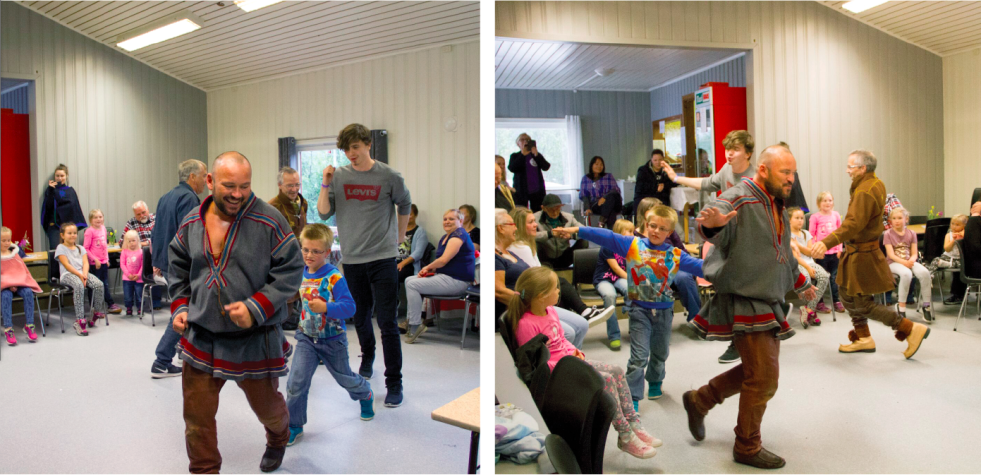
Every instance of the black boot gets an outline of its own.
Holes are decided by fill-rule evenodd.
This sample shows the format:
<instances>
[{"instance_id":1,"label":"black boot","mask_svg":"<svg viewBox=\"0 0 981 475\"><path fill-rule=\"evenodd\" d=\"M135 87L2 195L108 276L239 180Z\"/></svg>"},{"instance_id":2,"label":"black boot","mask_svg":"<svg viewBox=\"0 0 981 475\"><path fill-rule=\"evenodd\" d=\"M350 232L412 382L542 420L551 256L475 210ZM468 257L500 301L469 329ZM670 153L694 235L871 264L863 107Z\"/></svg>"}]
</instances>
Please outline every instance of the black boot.
<instances>
[{"instance_id":1,"label":"black boot","mask_svg":"<svg viewBox=\"0 0 981 475\"><path fill-rule=\"evenodd\" d=\"M366 379L371 379L373 372L373 367L374 355L370 356L362 353L361 356L361 362L359 370L359 374Z\"/></svg>"},{"instance_id":2,"label":"black boot","mask_svg":"<svg viewBox=\"0 0 981 475\"><path fill-rule=\"evenodd\" d=\"M285 447L270 447L268 445L260 463L260 470L263 472L270 472L279 468L282 462L285 452Z\"/></svg>"}]
</instances>

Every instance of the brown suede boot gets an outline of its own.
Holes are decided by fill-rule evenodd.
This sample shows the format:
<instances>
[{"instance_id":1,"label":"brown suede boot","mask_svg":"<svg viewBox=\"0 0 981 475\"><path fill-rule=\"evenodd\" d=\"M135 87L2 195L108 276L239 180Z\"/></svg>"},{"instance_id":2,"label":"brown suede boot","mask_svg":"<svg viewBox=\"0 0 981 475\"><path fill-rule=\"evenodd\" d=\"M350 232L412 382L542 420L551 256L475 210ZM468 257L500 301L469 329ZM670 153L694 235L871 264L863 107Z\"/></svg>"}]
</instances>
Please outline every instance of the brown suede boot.
<instances>
[{"instance_id":1,"label":"brown suede boot","mask_svg":"<svg viewBox=\"0 0 981 475\"><path fill-rule=\"evenodd\" d=\"M733 454L734 461L741 464L763 469L773 469L782 468L786 464L785 459L771 452L764 448L761 448L760 452L751 457L744 456L739 454L734 451Z\"/></svg>"},{"instance_id":2,"label":"brown suede boot","mask_svg":"<svg viewBox=\"0 0 981 475\"><path fill-rule=\"evenodd\" d=\"M903 353L908 360L917 352L923 340L927 338L930 332L930 328L922 324L913 322L909 319L903 318L898 326L895 337L900 341L907 341L908 347Z\"/></svg>"},{"instance_id":3,"label":"brown suede boot","mask_svg":"<svg viewBox=\"0 0 981 475\"><path fill-rule=\"evenodd\" d=\"M839 345L839 353L852 353L861 352L872 353L876 351L874 341L872 338L867 324L858 324L849 332L848 337L851 343L847 345Z\"/></svg>"}]
</instances>

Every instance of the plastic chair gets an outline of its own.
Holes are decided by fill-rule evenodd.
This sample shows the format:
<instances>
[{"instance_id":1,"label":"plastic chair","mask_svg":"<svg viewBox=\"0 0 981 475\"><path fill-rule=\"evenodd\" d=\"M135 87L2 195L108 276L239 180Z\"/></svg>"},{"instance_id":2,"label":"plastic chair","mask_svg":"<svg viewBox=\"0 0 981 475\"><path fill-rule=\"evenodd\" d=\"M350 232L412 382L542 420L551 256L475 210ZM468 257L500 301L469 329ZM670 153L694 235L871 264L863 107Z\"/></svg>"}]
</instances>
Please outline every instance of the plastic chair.
<instances>
[{"instance_id":1,"label":"plastic chair","mask_svg":"<svg viewBox=\"0 0 981 475\"><path fill-rule=\"evenodd\" d=\"M62 296L74 294L72 288L60 282L60 264L55 255L55 251L49 249L48 253L48 283L51 288L48 298L48 308L46 317L48 325L50 320L52 299L57 296L59 315L61 322L61 332L65 333L64 319L62 301ZM93 296L90 305L94 306L95 296L93 292ZM108 318L106 318L106 325L109 325Z\"/></svg>"},{"instance_id":2,"label":"plastic chair","mask_svg":"<svg viewBox=\"0 0 981 475\"><path fill-rule=\"evenodd\" d=\"M978 297L978 304L979 320L981 320L981 276L968 276L966 271L969 266L962 265L960 276L961 282L965 284L966 288L960 310L953 330L957 331L957 324L962 316L967 302L967 298L970 292L972 287L976 287L975 291ZM962 260L965 263L975 259L981 259L981 256L970 256L965 254L962 243L959 239L955 244L960 252Z\"/></svg>"},{"instance_id":3,"label":"plastic chair","mask_svg":"<svg viewBox=\"0 0 981 475\"><path fill-rule=\"evenodd\" d=\"M152 293L152 289L158 287L162 287L168 290L168 299L169 297L169 290L166 284L157 283L154 279L151 251L149 247L142 247L143 263L141 276L144 284L140 299L140 321L145 314L145 308L148 301L151 309L151 324L155 327L155 311L153 307Z\"/></svg>"},{"instance_id":4,"label":"plastic chair","mask_svg":"<svg viewBox=\"0 0 981 475\"><path fill-rule=\"evenodd\" d=\"M553 370L546 389L541 410L542 415L551 433L561 436L568 444L576 456L580 469L586 473L602 473L606 441L618 403L604 391L604 382L598 373L587 363L573 356L567 356L560 359Z\"/></svg>"}]
</instances>

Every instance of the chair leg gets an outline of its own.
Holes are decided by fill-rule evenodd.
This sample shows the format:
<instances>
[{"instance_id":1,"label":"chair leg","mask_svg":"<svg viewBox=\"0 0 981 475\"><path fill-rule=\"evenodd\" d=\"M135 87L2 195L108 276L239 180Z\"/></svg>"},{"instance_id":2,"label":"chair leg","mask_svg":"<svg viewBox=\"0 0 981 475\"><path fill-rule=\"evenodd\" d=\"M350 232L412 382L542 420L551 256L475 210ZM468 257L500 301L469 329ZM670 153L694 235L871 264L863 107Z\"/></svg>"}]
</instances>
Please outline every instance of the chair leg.
<instances>
[{"instance_id":1,"label":"chair leg","mask_svg":"<svg viewBox=\"0 0 981 475\"><path fill-rule=\"evenodd\" d=\"M152 290L151 293L151 326L155 328L155 309L153 308L152 295Z\"/></svg>"},{"instance_id":2,"label":"chair leg","mask_svg":"<svg viewBox=\"0 0 981 475\"><path fill-rule=\"evenodd\" d=\"M61 293L59 293L58 298L58 306L60 319L61 321L62 333L65 333L64 320L63 311L62 298Z\"/></svg>"},{"instance_id":3,"label":"chair leg","mask_svg":"<svg viewBox=\"0 0 981 475\"><path fill-rule=\"evenodd\" d=\"M970 285L968 285L968 287L965 292L965 293L959 313L954 326L953 331L957 331L957 325L963 313L967 300L970 290Z\"/></svg>"},{"instance_id":4,"label":"chair leg","mask_svg":"<svg viewBox=\"0 0 981 475\"><path fill-rule=\"evenodd\" d=\"M467 332L467 328L469 323L470 317L470 313L469 311L472 303L468 300L466 300L465 305L465 313L461 341L461 349L463 349Z\"/></svg>"},{"instance_id":5,"label":"chair leg","mask_svg":"<svg viewBox=\"0 0 981 475\"><path fill-rule=\"evenodd\" d=\"M35 316L35 320L39 322L42 332L42 336L46 337L46 333L43 319L38 315L40 312L40 307L39 300L36 293L34 296L35 300L35 307L34 312Z\"/></svg>"}]
</instances>

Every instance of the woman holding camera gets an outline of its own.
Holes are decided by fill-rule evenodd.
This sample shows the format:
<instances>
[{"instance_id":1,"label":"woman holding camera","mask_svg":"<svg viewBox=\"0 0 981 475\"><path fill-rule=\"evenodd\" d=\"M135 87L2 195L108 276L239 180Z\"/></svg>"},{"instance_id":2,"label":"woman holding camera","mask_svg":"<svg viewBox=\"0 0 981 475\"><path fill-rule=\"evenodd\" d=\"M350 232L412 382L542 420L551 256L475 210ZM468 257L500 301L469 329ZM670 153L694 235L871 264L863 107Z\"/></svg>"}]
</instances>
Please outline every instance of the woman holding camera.
<instances>
[{"instance_id":1,"label":"woman holding camera","mask_svg":"<svg viewBox=\"0 0 981 475\"><path fill-rule=\"evenodd\" d=\"M516 206L527 206L534 212L541 211L541 204L546 194L545 183L543 172L549 170L551 165L538 151L536 142L525 132L518 136L516 143L521 151L511 154L507 169L514 174L514 186L516 190L514 197Z\"/></svg>"}]
</instances>

